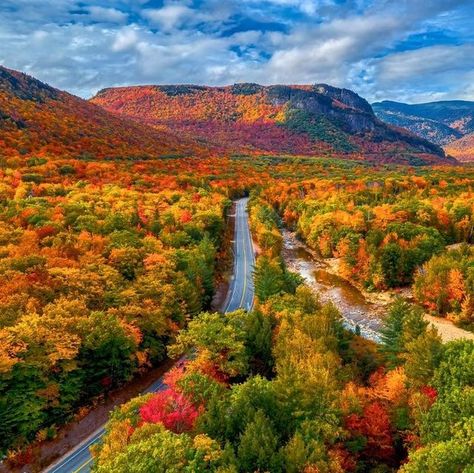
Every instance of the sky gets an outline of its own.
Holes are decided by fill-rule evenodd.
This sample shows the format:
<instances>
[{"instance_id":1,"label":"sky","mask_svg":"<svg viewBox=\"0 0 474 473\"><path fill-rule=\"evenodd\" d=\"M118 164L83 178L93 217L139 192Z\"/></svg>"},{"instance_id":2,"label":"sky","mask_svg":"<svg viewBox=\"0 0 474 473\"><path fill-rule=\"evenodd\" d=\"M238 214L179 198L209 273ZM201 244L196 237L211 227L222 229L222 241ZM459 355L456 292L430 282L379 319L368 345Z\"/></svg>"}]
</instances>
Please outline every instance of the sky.
<instances>
[{"instance_id":1,"label":"sky","mask_svg":"<svg viewBox=\"0 0 474 473\"><path fill-rule=\"evenodd\" d=\"M474 100L474 1L437 0L169 0L0 0L0 64L29 74L56 87L86 98L90 97L102 88L125 85L186 83L216 85L250 82L265 84L300 84L325 83L354 90L372 102L385 99L410 102L458 99Z\"/></svg>"}]
</instances>

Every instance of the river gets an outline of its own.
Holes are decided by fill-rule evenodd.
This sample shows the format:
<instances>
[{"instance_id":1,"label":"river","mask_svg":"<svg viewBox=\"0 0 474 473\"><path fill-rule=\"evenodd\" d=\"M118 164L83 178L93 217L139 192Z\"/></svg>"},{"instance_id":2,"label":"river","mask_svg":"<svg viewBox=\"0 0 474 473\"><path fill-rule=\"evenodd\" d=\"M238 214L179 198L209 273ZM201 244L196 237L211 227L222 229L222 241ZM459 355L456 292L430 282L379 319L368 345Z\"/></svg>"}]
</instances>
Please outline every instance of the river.
<instances>
[{"instance_id":1,"label":"river","mask_svg":"<svg viewBox=\"0 0 474 473\"><path fill-rule=\"evenodd\" d=\"M301 275L309 286L318 293L322 302L332 302L339 310L344 320L344 325L349 329L355 331L358 326L363 337L376 341L380 341L380 330L382 326L380 307L368 301L358 289L347 281L328 271L327 264L324 259L315 257L308 249L305 244L298 240L295 235L287 230L283 230L283 240L284 244L283 255L285 262L289 269Z\"/></svg>"}]
</instances>

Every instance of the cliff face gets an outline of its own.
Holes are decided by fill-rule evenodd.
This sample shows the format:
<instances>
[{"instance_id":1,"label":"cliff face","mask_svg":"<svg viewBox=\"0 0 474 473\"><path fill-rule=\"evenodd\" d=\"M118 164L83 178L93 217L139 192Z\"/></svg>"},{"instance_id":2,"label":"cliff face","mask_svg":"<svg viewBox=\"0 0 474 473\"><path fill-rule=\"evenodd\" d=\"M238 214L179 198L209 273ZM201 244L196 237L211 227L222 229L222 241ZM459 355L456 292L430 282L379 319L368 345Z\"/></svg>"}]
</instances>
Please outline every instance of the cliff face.
<instances>
[{"instance_id":1,"label":"cliff face","mask_svg":"<svg viewBox=\"0 0 474 473\"><path fill-rule=\"evenodd\" d=\"M339 121L343 130L351 134L360 133L364 133L372 131L376 128L375 121L375 117L369 104L363 99L353 92L345 89L338 89L325 85L317 85L312 88L307 90L303 89L298 89L282 86L270 86L266 91L269 102L277 106L283 106L287 105L289 109L296 108L294 109L303 110L314 115L322 115L335 121Z\"/></svg>"},{"instance_id":2,"label":"cliff face","mask_svg":"<svg viewBox=\"0 0 474 473\"><path fill-rule=\"evenodd\" d=\"M284 85L263 86L250 83L221 87L212 87L188 85L145 86L102 89L91 101L108 110L160 128L177 131L180 135L200 140L223 151L246 152L274 152L311 155L316 154L329 155L333 154L382 162L396 162L417 164L451 162L440 147L406 131L389 125L378 119L367 101L352 91L323 84L290 86Z\"/></svg>"}]
</instances>

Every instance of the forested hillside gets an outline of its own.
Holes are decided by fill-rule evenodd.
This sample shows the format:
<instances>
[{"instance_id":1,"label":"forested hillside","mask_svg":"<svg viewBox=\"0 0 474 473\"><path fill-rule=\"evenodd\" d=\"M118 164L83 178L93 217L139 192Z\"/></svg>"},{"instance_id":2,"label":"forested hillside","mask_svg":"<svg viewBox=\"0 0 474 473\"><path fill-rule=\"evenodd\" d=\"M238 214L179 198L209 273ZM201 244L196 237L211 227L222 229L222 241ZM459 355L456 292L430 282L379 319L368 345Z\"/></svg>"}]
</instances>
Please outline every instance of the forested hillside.
<instances>
[{"instance_id":1,"label":"forested hillside","mask_svg":"<svg viewBox=\"0 0 474 473\"><path fill-rule=\"evenodd\" d=\"M311 86L288 86L278 85L265 87L255 84L237 84L226 87L211 87L187 85L123 87L103 89L91 101L114 113L132 118L140 123L152 125L157 129L179 131L182 136L198 140L221 152L265 152L309 155L340 156L383 163L389 162L411 164L424 164L450 162L439 147L408 132L388 125L377 119L367 101L351 91L322 84Z\"/></svg>"},{"instance_id":2,"label":"forested hillside","mask_svg":"<svg viewBox=\"0 0 474 473\"><path fill-rule=\"evenodd\" d=\"M106 89L93 98L91 103L51 87L27 75L0 67L0 152L5 156L31 156L40 157L50 155L83 159L98 158L114 159L126 157L145 158L214 155L277 153L339 157L383 163L422 164L454 163L453 159L445 157L441 148L400 129L392 127L378 120L367 102L351 91L325 85L305 86L278 86L264 87L253 84L239 84L229 87L215 88L196 86L152 86Z\"/></svg>"},{"instance_id":3,"label":"forested hillside","mask_svg":"<svg viewBox=\"0 0 474 473\"><path fill-rule=\"evenodd\" d=\"M375 113L384 121L406 128L423 137L438 144L444 145L454 140L474 131L474 102L458 100L433 102L414 104L408 104L386 100L372 104Z\"/></svg>"},{"instance_id":4,"label":"forested hillside","mask_svg":"<svg viewBox=\"0 0 474 473\"><path fill-rule=\"evenodd\" d=\"M451 142L445 147L447 152L454 157L460 161L468 162L472 162L474 159L474 133L470 133L456 140Z\"/></svg>"},{"instance_id":5,"label":"forested hillside","mask_svg":"<svg viewBox=\"0 0 474 473\"><path fill-rule=\"evenodd\" d=\"M124 157L154 157L170 155L190 155L199 152L203 147L195 143L190 143L167 132L152 129L113 115L86 101L62 91L53 88L27 75L0 66L0 156L15 156L40 157L49 156L74 157L82 159L93 157L109 158Z\"/></svg>"}]
</instances>

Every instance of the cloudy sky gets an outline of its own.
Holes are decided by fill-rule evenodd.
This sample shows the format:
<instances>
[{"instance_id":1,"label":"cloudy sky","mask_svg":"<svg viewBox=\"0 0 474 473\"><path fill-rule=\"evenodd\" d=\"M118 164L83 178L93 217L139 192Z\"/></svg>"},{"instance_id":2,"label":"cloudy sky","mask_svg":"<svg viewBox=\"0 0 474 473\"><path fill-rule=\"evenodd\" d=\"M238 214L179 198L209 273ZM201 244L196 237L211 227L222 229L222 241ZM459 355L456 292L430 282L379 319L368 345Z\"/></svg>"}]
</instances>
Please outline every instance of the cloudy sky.
<instances>
[{"instance_id":1,"label":"cloudy sky","mask_svg":"<svg viewBox=\"0 0 474 473\"><path fill-rule=\"evenodd\" d=\"M474 0L230 0L0 0L0 64L26 72L54 86L88 98L101 88L118 85L188 83L219 85L238 82L279 83L309 83L324 82L353 89L370 100L389 99L413 102L458 98L474 100Z\"/></svg>"}]
</instances>

